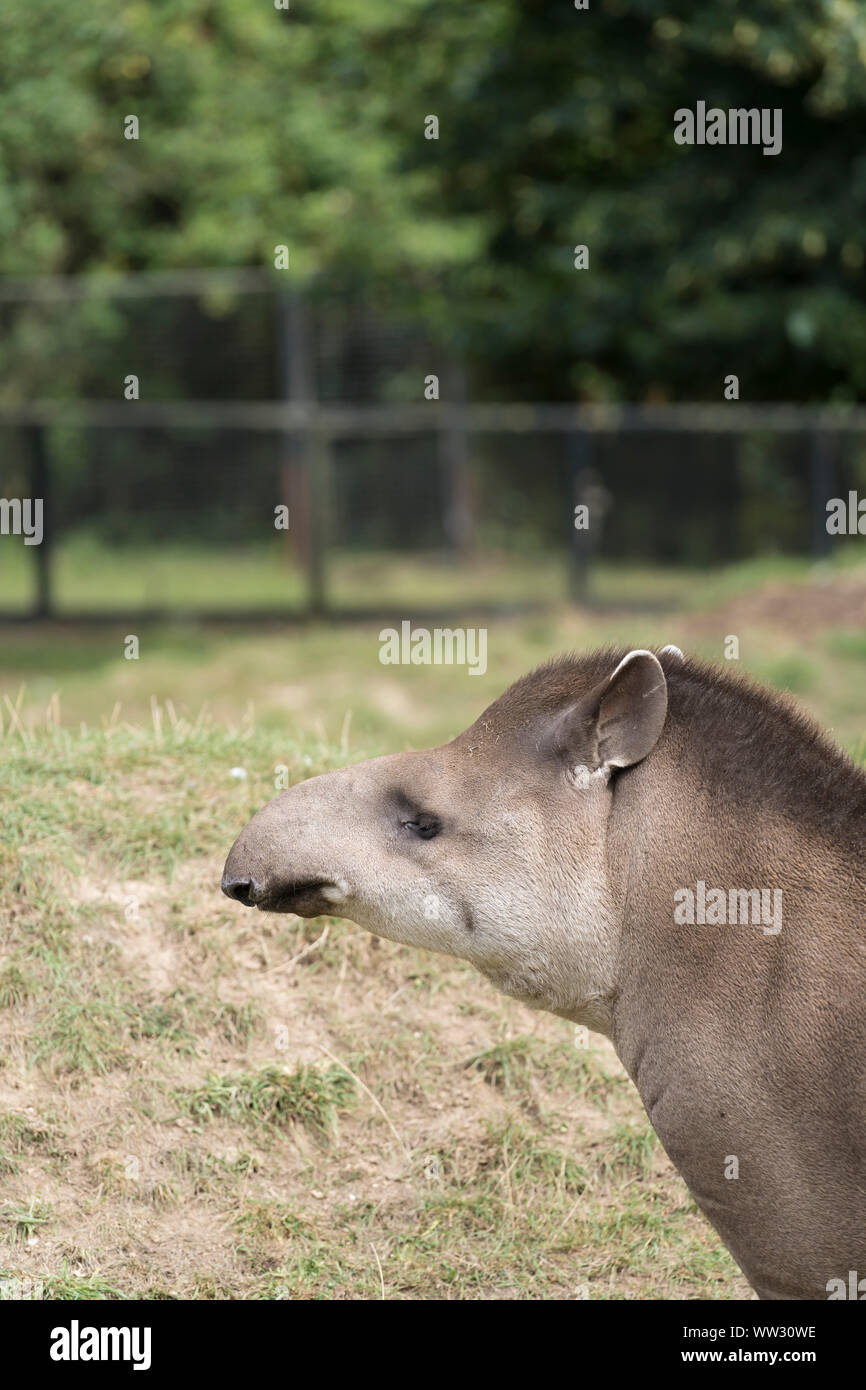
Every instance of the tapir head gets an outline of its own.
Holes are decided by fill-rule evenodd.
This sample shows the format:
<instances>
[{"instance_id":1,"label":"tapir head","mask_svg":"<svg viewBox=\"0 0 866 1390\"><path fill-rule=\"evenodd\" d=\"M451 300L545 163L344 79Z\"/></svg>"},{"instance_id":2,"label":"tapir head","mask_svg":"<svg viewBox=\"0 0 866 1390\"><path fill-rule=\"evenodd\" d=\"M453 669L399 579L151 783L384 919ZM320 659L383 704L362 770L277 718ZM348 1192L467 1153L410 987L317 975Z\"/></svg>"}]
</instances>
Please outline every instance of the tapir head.
<instances>
[{"instance_id":1,"label":"tapir head","mask_svg":"<svg viewBox=\"0 0 866 1390\"><path fill-rule=\"evenodd\" d=\"M247 907L311 917L327 913L348 918L379 936L467 959L484 972L502 991L605 1031L605 996L611 991L619 906L608 874L607 833L615 780L652 751L665 723L668 690L660 661L648 651L632 651L552 664L517 682L466 731L443 747L382 757L309 779L276 797L251 819L230 850L222 880L223 892Z\"/></svg>"}]
</instances>

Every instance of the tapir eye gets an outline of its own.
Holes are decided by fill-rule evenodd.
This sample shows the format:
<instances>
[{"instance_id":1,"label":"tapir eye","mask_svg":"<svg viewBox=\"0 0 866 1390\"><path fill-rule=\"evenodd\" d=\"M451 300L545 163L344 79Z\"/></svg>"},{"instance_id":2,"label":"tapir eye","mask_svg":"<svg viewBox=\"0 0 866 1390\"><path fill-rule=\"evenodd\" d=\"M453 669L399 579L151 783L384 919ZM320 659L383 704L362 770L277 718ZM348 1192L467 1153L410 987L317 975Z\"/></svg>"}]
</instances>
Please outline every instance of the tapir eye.
<instances>
[{"instance_id":1,"label":"tapir eye","mask_svg":"<svg viewBox=\"0 0 866 1390\"><path fill-rule=\"evenodd\" d=\"M419 813L410 818L401 820L401 825L408 830L422 839L428 840L433 838L441 831L441 823L435 816L425 813Z\"/></svg>"}]
</instances>

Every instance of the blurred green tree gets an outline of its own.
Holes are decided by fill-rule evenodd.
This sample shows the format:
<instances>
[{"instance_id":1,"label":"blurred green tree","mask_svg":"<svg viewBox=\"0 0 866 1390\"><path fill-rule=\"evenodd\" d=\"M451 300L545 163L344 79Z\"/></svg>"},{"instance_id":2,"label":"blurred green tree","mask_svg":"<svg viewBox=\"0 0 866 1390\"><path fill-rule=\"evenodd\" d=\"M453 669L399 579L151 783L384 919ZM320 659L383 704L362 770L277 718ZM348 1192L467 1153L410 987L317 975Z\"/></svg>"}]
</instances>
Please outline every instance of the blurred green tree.
<instances>
[{"instance_id":1,"label":"blurred green tree","mask_svg":"<svg viewBox=\"0 0 866 1390\"><path fill-rule=\"evenodd\" d=\"M8 276L205 266L272 265L276 245L290 246L289 280L376 285L481 364L478 384L495 396L538 399L721 400L723 377L736 372L744 399L850 400L866 389L866 8L852 0L753 0L746 15L739 0L596 0L583 12L564 0L399 0L294 0L286 12L263 0L135 0L120 8L110 0L31 0L0 13L0 270ZM123 321L104 303L67 318L45 305L17 314L5 337L5 393L54 394L78 372L86 345L122 337ZM674 112L701 100L715 106L783 109L783 152L768 158L758 147L679 147L673 140ZM574 246L589 247L590 269L574 269ZM128 115L139 119L139 139L123 138ZM438 139L425 139L425 118L438 117ZM44 389L49 358L56 390Z\"/></svg>"}]
</instances>

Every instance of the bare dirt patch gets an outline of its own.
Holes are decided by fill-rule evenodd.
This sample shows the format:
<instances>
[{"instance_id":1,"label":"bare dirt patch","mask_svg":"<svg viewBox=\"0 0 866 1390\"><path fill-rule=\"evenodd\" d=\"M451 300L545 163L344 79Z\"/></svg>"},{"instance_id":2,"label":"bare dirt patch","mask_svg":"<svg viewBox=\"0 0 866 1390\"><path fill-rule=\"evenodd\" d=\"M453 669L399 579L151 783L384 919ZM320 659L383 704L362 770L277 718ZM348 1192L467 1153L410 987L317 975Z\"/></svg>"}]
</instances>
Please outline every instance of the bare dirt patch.
<instances>
[{"instance_id":1,"label":"bare dirt patch","mask_svg":"<svg viewBox=\"0 0 866 1390\"><path fill-rule=\"evenodd\" d=\"M683 627L695 633L717 633L721 631L744 633L755 629L772 628L805 638L821 634L835 627L863 630L866 626L866 579L860 574L819 573L809 579L796 582L772 581L753 592L735 597L698 615L690 615L683 620Z\"/></svg>"}]
</instances>

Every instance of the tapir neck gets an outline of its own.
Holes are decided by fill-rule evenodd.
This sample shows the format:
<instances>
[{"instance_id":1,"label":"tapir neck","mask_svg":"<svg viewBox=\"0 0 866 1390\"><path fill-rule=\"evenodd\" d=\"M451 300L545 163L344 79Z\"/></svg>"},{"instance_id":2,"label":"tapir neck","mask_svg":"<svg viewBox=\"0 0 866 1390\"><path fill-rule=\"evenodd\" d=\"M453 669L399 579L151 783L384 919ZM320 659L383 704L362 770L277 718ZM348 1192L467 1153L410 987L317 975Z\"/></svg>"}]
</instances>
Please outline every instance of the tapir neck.
<instances>
[{"instance_id":1,"label":"tapir neck","mask_svg":"<svg viewBox=\"0 0 866 1390\"><path fill-rule=\"evenodd\" d=\"M843 796L832 833L820 832L817 817L771 797L750 803L735 780L705 768L696 777L684 772L682 757L659 757L632 771L617 790L609 840L611 860L621 868L615 886L622 919L611 1036L666 1150L753 1284L764 1297L826 1297L824 1283L866 1246L866 1220L860 1187L866 1168L866 1139L859 1114L866 1019L866 948L862 924L866 887L863 856L854 851L866 819L866 781L852 765L843 765Z\"/></svg>"},{"instance_id":2,"label":"tapir neck","mask_svg":"<svg viewBox=\"0 0 866 1390\"><path fill-rule=\"evenodd\" d=\"M651 1043L653 1026L667 1037L672 1023L685 1017L708 1019L724 1001L767 989L783 961L789 973L797 965L803 973L796 979L806 1003L814 986L806 963L822 951L825 958L853 953L866 970L861 920L866 892L862 837L866 822L866 777L849 763L850 778L845 789L847 813L832 833L821 833L813 818L797 816L797 807L747 800L734 778L694 776L684 771L676 747L628 773L616 790L608 833L608 868L619 924L613 1039L623 1049L631 1037L643 1047Z\"/></svg>"}]
</instances>

